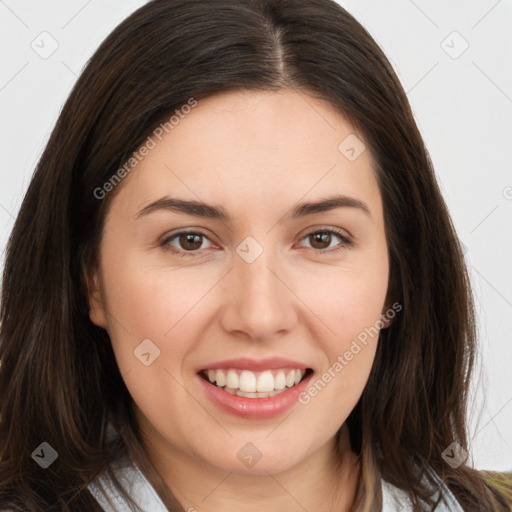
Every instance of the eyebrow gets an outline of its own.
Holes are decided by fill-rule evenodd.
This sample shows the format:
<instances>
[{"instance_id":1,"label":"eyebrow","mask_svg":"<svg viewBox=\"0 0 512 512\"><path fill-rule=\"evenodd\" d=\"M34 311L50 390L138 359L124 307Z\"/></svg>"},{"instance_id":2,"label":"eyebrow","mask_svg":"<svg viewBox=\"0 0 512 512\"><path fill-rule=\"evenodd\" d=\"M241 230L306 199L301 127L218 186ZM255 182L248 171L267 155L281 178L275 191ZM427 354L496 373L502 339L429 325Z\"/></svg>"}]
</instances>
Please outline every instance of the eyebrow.
<instances>
[{"instance_id":1,"label":"eyebrow","mask_svg":"<svg viewBox=\"0 0 512 512\"><path fill-rule=\"evenodd\" d=\"M135 220L155 212L164 210L198 217L231 222L231 217L223 207L210 205L201 201L185 200L165 196L147 205L136 214ZM336 195L314 202L301 203L295 206L285 217L290 218L298 218L310 215L323 213L338 208L346 207L358 209L366 215L371 218L371 214L367 205L363 202L355 198L344 195Z\"/></svg>"}]
</instances>

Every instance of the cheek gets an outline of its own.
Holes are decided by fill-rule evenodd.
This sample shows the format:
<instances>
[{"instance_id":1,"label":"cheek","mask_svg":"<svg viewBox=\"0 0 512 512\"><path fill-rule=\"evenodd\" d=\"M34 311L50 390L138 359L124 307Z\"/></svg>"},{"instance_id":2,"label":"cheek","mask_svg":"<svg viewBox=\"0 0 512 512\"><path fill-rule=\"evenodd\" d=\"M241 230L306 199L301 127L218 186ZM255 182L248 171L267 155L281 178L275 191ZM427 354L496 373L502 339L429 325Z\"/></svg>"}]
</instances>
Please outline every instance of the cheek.
<instances>
[{"instance_id":1,"label":"cheek","mask_svg":"<svg viewBox=\"0 0 512 512\"><path fill-rule=\"evenodd\" d=\"M138 375L143 368L147 386L151 385L147 378L153 378L148 370L157 371L156 368L167 368L174 373L179 369L179 365L187 350L187 337L176 336L176 332L188 319L187 313L200 298L200 290L197 285L178 279L180 273L148 267L136 257L127 255L122 259L105 259L104 274L106 278L105 284L108 315L108 331L122 376L132 371ZM171 340L173 344L172 352L166 349ZM155 361L147 368L143 362ZM150 356L141 356L149 352Z\"/></svg>"},{"instance_id":2,"label":"cheek","mask_svg":"<svg viewBox=\"0 0 512 512\"><path fill-rule=\"evenodd\" d=\"M189 321L190 315L203 297L218 279L218 272L199 272L192 267L177 268L163 266L161 263L152 265L147 263L143 257L135 253L116 260L105 258L104 276L106 276L107 304L111 315L109 326L113 338L129 336L131 340L140 342L146 338L164 341L172 336L176 328Z\"/></svg>"},{"instance_id":3,"label":"cheek","mask_svg":"<svg viewBox=\"0 0 512 512\"><path fill-rule=\"evenodd\" d=\"M199 279L196 273L181 270L177 272L149 266L135 257L127 257L104 267L109 315L109 334L118 365L125 384L137 407L160 431L165 431L171 416L175 416L177 411L189 411L179 416L175 426L175 437L196 432L198 427L193 418L201 415L201 410L184 389L184 375L189 369L184 366L188 354L194 350L196 341L201 339L201 316L204 320L204 308L198 307L201 298L213 285L216 279ZM197 437L201 437L201 433L197 432Z\"/></svg>"},{"instance_id":4,"label":"cheek","mask_svg":"<svg viewBox=\"0 0 512 512\"><path fill-rule=\"evenodd\" d=\"M320 369L314 377L303 401L304 405L310 404L314 411L313 416L321 416L325 422L335 424L343 419L355 405L361 394L367 381L375 357L381 324L379 320L383 311L388 281L388 275L385 264L370 263L352 268L345 267L324 276L318 276L313 280L307 280L299 291L305 302L313 305L312 309L317 317L315 343L326 356ZM325 404L335 405L338 416L329 416L333 410Z\"/></svg>"},{"instance_id":5,"label":"cheek","mask_svg":"<svg viewBox=\"0 0 512 512\"><path fill-rule=\"evenodd\" d=\"M383 310L388 284L388 274L385 265L368 263L364 265L340 267L323 274L319 273L306 279L302 276L296 288L298 296L302 298L316 316L318 325L323 326L321 339L327 344L325 348L332 358L348 349L351 341L360 335L364 339L366 333L369 340L375 337L375 327Z\"/></svg>"},{"instance_id":6,"label":"cheek","mask_svg":"<svg viewBox=\"0 0 512 512\"><path fill-rule=\"evenodd\" d=\"M357 403L364 389L374 361L379 335L379 319L384 303L387 287L386 275L373 272L346 272L340 274L338 279L325 280L324 283L317 281L317 285L323 284L321 291L319 285L311 289L307 300L314 305L314 312L323 322L316 321L318 327L315 343L325 356L322 365L314 375L309 386L299 398L298 406L308 412L302 425L309 431L316 432L319 424L327 432L336 431L346 419Z\"/></svg>"}]
</instances>

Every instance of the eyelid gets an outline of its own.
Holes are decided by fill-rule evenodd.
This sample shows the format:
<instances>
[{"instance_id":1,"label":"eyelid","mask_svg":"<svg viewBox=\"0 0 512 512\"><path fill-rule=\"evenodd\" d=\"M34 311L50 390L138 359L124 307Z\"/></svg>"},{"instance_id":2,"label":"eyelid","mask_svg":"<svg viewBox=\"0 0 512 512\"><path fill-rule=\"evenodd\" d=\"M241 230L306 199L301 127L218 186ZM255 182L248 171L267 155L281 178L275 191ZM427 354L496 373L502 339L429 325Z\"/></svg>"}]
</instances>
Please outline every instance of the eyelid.
<instances>
[{"instance_id":1,"label":"eyelid","mask_svg":"<svg viewBox=\"0 0 512 512\"><path fill-rule=\"evenodd\" d=\"M212 240L212 236L204 232L202 228L183 228L167 233L161 238L159 245L166 245L169 241L174 239L180 235L185 234L193 234L201 236L209 241L212 245L218 245ZM186 251L189 253L193 253L195 251Z\"/></svg>"},{"instance_id":2,"label":"eyelid","mask_svg":"<svg viewBox=\"0 0 512 512\"><path fill-rule=\"evenodd\" d=\"M319 225L317 226L313 226L308 228L298 235L298 238L302 239L306 236L319 232L332 232L336 234L341 237L345 238L352 241L356 239L345 229L334 226L326 225Z\"/></svg>"},{"instance_id":3,"label":"eyelid","mask_svg":"<svg viewBox=\"0 0 512 512\"><path fill-rule=\"evenodd\" d=\"M319 254L330 254L344 248L351 248L354 243L353 237L347 231L337 227L329 226L314 226L307 229L298 235L299 243L309 236L316 233L330 233L339 237L341 241L338 245L333 248L327 249L317 249L310 247L308 248ZM182 228L177 231L168 233L163 236L159 245L169 252L187 257L188 256L192 257L201 255L205 249L198 249L194 251L187 251L175 248L169 244L170 241L183 234L196 234L206 239L215 246L215 243L208 234L204 233L202 228Z\"/></svg>"},{"instance_id":4,"label":"eyelid","mask_svg":"<svg viewBox=\"0 0 512 512\"><path fill-rule=\"evenodd\" d=\"M313 226L312 228L308 228L307 231L300 235L299 238L300 242L312 235L318 233L326 233L333 234L339 238L340 238L341 242L335 246L329 249L316 249L312 247L307 247L316 253L328 255L343 249L349 249L353 247L354 243L354 238L344 230L340 228L331 226Z\"/></svg>"}]
</instances>

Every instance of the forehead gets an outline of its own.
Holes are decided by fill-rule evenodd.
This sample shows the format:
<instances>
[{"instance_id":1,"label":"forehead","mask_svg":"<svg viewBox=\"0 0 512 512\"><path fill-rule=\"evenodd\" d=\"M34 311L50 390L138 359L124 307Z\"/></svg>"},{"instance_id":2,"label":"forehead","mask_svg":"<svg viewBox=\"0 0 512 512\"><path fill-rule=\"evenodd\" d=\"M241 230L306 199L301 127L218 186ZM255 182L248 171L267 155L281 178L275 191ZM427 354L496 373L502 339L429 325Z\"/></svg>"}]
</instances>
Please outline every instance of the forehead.
<instances>
[{"instance_id":1,"label":"forehead","mask_svg":"<svg viewBox=\"0 0 512 512\"><path fill-rule=\"evenodd\" d=\"M368 150L364 150L354 159L349 159L343 152L346 140L359 141L358 152L364 148L362 138L340 112L328 102L314 98L302 92L284 90L276 92L242 91L223 92L200 100L160 141L155 139L156 144L130 174L123 185L123 202L131 202L135 209L166 194L173 195L180 194L192 199L218 203L229 203L234 207L268 207L285 199L293 202L302 199L313 199L336 191L347 195L364 196L365 202L379 202L380 198Z\"/></svg>"}]
</instances>

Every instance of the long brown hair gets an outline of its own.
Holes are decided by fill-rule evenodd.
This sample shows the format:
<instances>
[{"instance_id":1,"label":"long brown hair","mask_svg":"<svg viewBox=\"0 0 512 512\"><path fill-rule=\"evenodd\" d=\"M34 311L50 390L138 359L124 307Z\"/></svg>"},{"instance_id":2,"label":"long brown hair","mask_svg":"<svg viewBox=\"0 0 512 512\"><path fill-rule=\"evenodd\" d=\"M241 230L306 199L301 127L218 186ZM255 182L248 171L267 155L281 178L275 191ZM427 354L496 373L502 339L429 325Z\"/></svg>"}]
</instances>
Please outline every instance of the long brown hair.
<instances>
[{"instance_id":1,"label":"long brown hair","mask_svg":"<svg viewBox=\"0 0 512 512\"><path fill-rule=\"evenodd\" d=\"M105 212L122 183L100 200L95 192L111 179L159 123L193 98L197 101L219 91L246 89L268 91L289 88L329 101L361 132L370 151L383 200L390 261L390 295L404 307L388 329L382 330L372 371L362 396L347 420L353 450L361 456L362 472L354 510L377 511L381 506L380 479L384 479L409 493L416 512L434 504L422 479L431 467L448 486L466 511L506 510L505 500L485 482L481 473L464 464L454 469L443 460L442 453L454 440L468 450L466 406L476 347L475 321L470 285L461 248L406 96L388 60L366 30L333 0L152 0L121 23L99 47L80 76L61 113L27 191L8 242L3 278L0 336L0 506L25 511L93 511L101 509L86 487L99 473L129 453L171 511L183 511L148 459L136 424L130 396L119 372L107 332L89 320L85 275L96 264ZM30 455L44 441L58 452L56 461L43 470ZM121 435L111 440L106 434L109 421Z\"/></svg>"}]
</instances>

